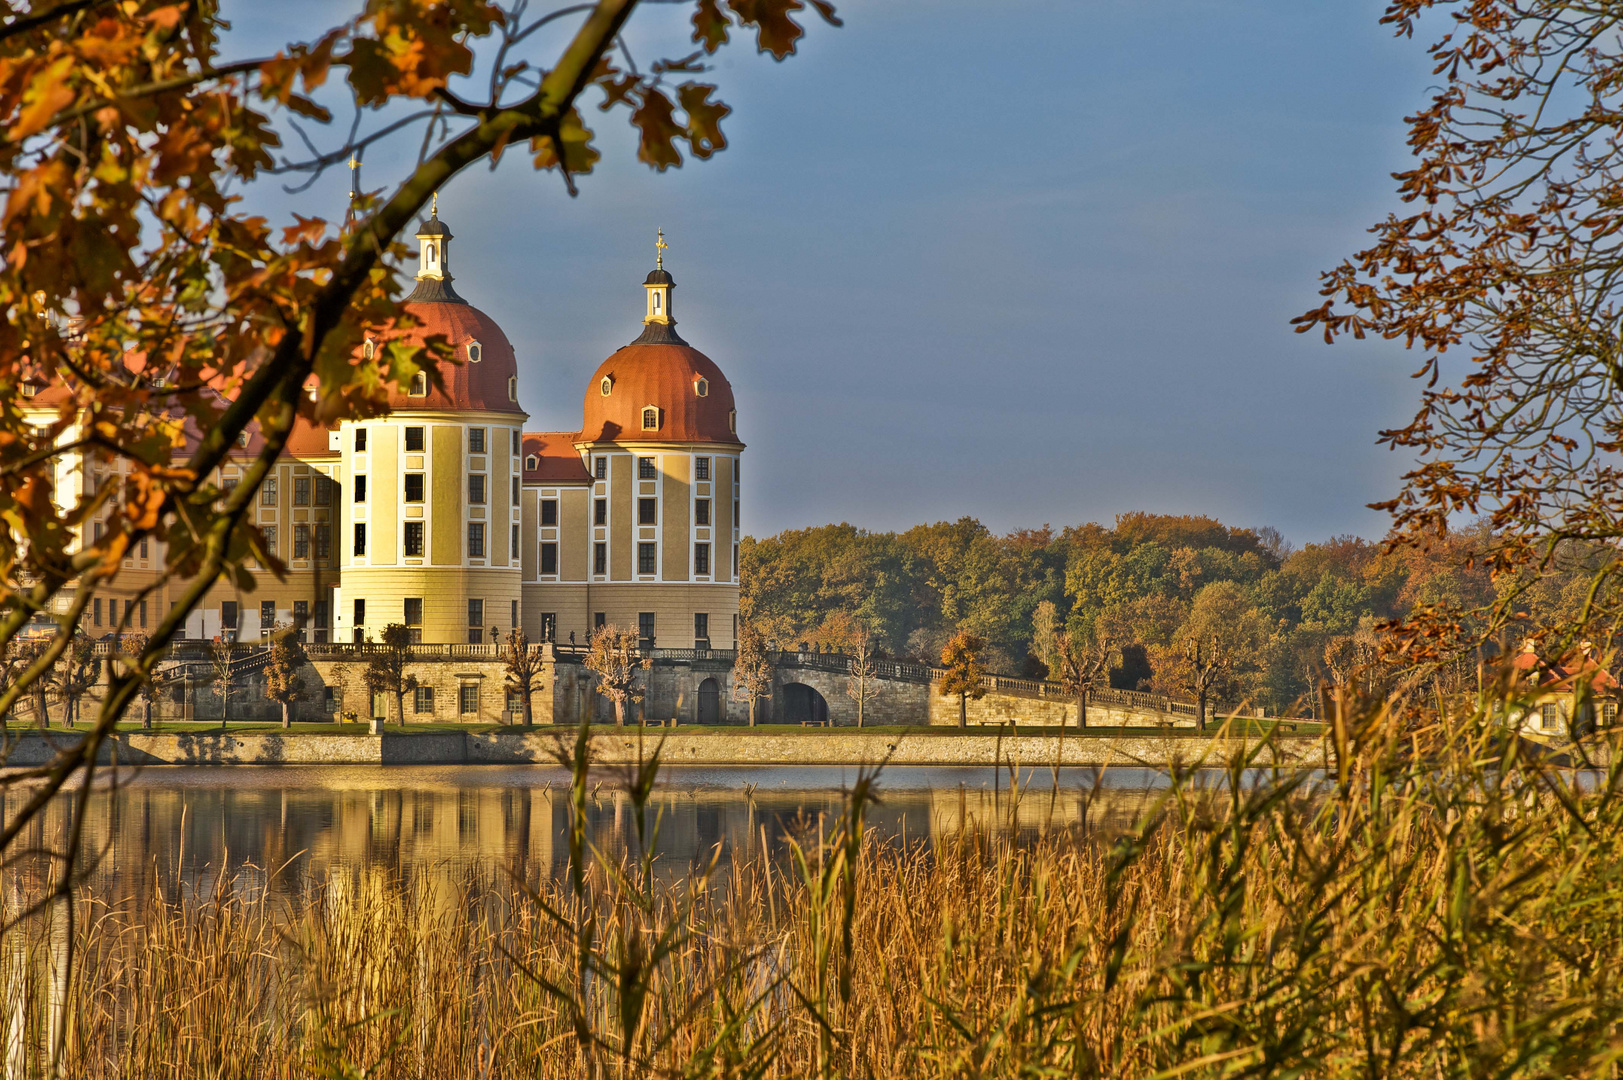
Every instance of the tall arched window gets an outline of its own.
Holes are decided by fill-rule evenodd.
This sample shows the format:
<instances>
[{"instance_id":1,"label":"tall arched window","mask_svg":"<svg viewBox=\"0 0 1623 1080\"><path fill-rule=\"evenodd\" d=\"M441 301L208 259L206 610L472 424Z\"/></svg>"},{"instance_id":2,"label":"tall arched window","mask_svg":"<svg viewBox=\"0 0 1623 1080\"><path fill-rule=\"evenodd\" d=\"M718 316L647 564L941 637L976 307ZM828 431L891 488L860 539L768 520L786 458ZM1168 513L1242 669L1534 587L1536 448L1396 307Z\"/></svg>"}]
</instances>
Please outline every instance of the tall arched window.
<instances>
[{"instance_id":1,"label":"tall arched window","mask_svg":"<svg viewBox=\"0 0 1623 1080\"><path fill-rule=\"evenodd\" d=\"M517 402L517 376L511 376L508 385L508 392L510 401Z\"/></svg>"}]
</instances>

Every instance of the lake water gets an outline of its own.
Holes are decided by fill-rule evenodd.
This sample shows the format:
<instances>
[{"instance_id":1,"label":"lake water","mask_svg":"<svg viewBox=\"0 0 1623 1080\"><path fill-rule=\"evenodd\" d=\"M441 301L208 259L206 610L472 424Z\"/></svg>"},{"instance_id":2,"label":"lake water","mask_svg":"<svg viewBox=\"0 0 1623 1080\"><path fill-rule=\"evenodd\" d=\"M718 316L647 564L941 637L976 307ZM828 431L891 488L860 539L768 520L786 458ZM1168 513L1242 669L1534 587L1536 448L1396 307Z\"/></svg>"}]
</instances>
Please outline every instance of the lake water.
<instances>
[{"instance_id":1,"label":"lake water","mask_svg":"<svg viewBox=\"0 0 1623 1080\"><path fill-rule=\"evenodd\" d=\"M225 871L234 887L291 894L337 869L384 867L404 878L465 867L516 873L528 879L563 873L567 864L568 774L558 767L350 766L310 767L148 767L120 778L117 792L94 790L85 813L82 864L91 891L110 900L161 889L213 890ZM879 779L880 802L867 815L868 826L885 842L927 844L961 829L1127 824L1166 783L1163 776L1149 769L1065 770L1021 773L1019 798L1011 797L1008 769L889 767ZM679 874L719 849L723 862L735 853L782 852L786 836L832 823L859 771L853 767L668 767L662 771L649 816L658 818L657 852L663 872ZM611 854L635 845L634 809L608 769L596 771L588 808L592 841ZM29 827L24 841L35 850L59 849L69 836L74 800L65 795ZM43 859L15 863L9 874L43 876ZM8 817L21 804L23 792L10 792L3 807Z\"/></svg>"}]
</instances>

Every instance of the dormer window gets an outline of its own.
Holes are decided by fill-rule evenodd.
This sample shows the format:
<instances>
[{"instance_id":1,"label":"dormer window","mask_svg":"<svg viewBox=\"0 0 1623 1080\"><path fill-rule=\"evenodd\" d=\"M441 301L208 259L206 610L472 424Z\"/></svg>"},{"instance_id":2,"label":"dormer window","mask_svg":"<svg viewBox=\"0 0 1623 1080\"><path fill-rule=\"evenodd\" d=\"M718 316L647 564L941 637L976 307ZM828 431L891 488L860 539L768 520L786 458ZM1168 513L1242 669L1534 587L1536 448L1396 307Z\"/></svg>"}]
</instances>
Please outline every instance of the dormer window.
<instances>
[{"instance_id":1,"label":"dormer window","mask_svg":"<svg viewBox=\"0 0 1623 1080\"><path fill-rule=\"evenodd\" d=\"M694 384L696 395L700 397L707 397L709 388L707 379L701 377L697 377Z\"/></svg>"},{"instance_id":2,"label":"dormer window","mask_svg":"<svg viewBox=\"0 0 1623 1080\"><path fill-rule=\"evenodd\" d=\"M657 431L660 427L660 411L657 407L649 406L642 409L642 431Z\"/></svg>"},{"instance_id":3,"label":"dormer window","mask_svg":"<svg viewBox=\"0 0 1623 1080\"><path fill-rule=\"evenodd\" d=\"M250 437L248 431L244 430L237 435L237 446L245 448L248 446Z\"/></svg>"},{"instance_id":4,"label":"dormer window","mask_svg":"<svg viewBox=\"0 0 1623 1080\"><path fill-rule=\"evenodd\" d=\"M517 376L510 376L508 386L508 392L510 401L516 402L518 400L517 395Z\"/></svg>"},{"instance_id":5,"label":"dormer window","mask_svg":"<svg viewBox=\"0 0 1623 1080\"><path fill-rule=\"evenodd\" d=\"M421 397L426 396L428 392L428 387L426 373L418 372L411 377L409 396Z\"/></svg>"},{"instance_id":6,"label":"dormer window","mask_svg":"<svg viewBox=\"0 0 1623 1080\"><path fill-rule=\"evenodd\" d=\"M533 471L537 469L539 465L539 461L537 455L526 455L524 468L529 471Z\"/></svg>"},{"instance_id":7,"label":"dormer window","mask_svg":"<svg viewBox=\"0 0 1623 1080\"><path fill-rule=\"evenodd\" d=\"M363 358L367 360L371 360L375 358L376 348L374 341L368 338L364 343L363 348Z\"/></svg>"},{"instance_id":8,"label":"dormer window","mask_svg":"<svg viewBox=\"0 0 1623 1080\"><path fill-rule=\"evenodd\" d=\"M736 410L730 410L728 416L728 424L730 433L736 434Z\"/></svg>"},{"instance_id":9,"label":"dormer window","mask_svg":"<svg viewBox=\"0 0 1623 1080\"><path fill-rule=\"evenodd\" d=\"M30 382L24 382L21 388L23 398L33 398L39 393L39 387L36 383Z\"/></svg>"},{"instance_id":10,"label":"dormer window","mask_svg":"<svg viewBox=\"0 0 1623 1080\"><path fill-rule=\"evenodd\" d=\"M482 358L482 347L479 342L470 342L467 346L467 355L469 362L476 363L480 362Z\"/></svg>"},{"instance_id":11,"label":"dormer window","mask_svg":"<svg viewBox=\"0 0 1623 1080\"><path fill-rule=\"evenodd\" d=\"M611 393L613 382L612 378L608 376L604 376L600 383L600 392L603 397L608 397Z\"/></svg>"}]
</instances>

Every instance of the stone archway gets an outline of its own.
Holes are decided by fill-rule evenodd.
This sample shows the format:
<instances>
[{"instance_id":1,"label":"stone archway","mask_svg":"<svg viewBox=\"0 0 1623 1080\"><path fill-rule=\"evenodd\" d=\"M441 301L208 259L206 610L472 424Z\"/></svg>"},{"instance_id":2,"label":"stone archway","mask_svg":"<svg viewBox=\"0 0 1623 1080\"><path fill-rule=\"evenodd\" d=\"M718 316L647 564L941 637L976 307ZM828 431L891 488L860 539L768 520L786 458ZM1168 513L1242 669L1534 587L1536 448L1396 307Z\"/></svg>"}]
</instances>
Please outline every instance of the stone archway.
<instances>
[{"instance_id":1,"label":"stone archway","mask_svg":"<svg viewBox=\"0 0 1623 1080\"><path fill-rule=\"evenodd\" d=\"M782 689L783 701L783 722L790 724L814 723L827 724L829 714L828 703L821 693L814 688L803 683L793 682L784 685Z\"/></svg>"},{"instance_id":2,"label":"stone archway","mask_svg":"<svg viewBox=\"0 0 1623 1080\"><path fill-rule=\"evenodd\" d=\"M711 677L703 680L698 688L697 719L698 724L716 724L721 722L721 709L720 688L717 680Z\"/></svg>"}]
</instances>

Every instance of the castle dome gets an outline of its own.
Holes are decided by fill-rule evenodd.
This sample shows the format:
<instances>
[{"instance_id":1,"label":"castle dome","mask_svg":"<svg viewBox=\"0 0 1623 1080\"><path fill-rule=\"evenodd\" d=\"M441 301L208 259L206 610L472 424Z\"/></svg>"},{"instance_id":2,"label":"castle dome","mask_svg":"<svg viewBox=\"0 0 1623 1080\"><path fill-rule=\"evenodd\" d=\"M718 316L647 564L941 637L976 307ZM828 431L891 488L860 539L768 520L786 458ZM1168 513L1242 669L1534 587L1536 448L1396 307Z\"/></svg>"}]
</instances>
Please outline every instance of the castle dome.
<instances>
[{"instance_id":1,"label":"castle dome","mask_svg":"<svg viewBox=\"0 0 1623 1080\"><path fill-rule=\"evenodd\" d=\"M677 335L671 302L675 283L662 264L662 249L659 263L644 281L647 305L643 333L631 343L618 350L599 366L586 389L580 442L645 441L663 443L716 443L741 446L736 431L736 414L732 388L716 364Z\"/></svg>"},{"instance_id":2,"label":"castle dome","mask_svg":"<svg viewBox=\"0 0 1623 1080\"><path fill-rule=\"evenodd\" d=\"M414 290L400 305L417 325L401 330L390 324L369 337L369 346L362 349L367 359L394 340L418 346L437 335L450 343L456 363L438 364L441 387L428 382L419 394L401 390L397 384L388 385L387 401L392 410L461 410L518 413L516 357L510 342L497 323L454 291L449 265L449 242L454 238L447 226L437 218L437 194L431 218L423 223L416 234L420 244L419 269Z\"/></svg>"},{"instance_id":3,"label":"castle dome","mask_svg":"<svg viewBox=\"0 0 1623 1080\"><path fill-rule=\"evenodd\" d=\"M461 300L405 303L401 306L418 324L402 331L390 325L371 337L379 351L389 342L402 340L417 347L436 334L450 342L456 362L437 365L441 386L427 385L425 394L413 395L391 382L386 399L393 410L473 410L522 414L516 398L517 363L513 347L499 325L483 311Z\"/></svg>"}]
</instances>

